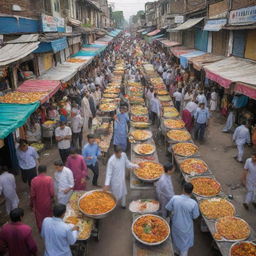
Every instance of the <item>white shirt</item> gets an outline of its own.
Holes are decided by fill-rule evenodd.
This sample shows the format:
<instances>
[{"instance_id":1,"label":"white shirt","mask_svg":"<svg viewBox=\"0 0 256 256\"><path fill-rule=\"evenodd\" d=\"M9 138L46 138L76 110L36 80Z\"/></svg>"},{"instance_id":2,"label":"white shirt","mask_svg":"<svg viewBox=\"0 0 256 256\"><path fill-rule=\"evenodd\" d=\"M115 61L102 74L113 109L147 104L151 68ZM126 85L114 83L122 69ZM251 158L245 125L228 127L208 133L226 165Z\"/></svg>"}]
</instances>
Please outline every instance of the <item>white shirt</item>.
<instances>
[{"instance_id":1,"label":"white shirt","mask_svg":"<svg viewBox=\"0 0 256 256\"><path fill-rule=\"evenodd\" d=\"M103 86L102 85L102 80L100 76L97 76L95 79L95 85Z\"/></svg>"},{"instance_id":2,"label":"white shirt","mask_svg":"<svg viewBox=\"0 0 256 256\"><path fill-rule=\"evenodd\" d=\"M205 95L204 94L200 95L200 94L196 97L196 101L197 100L199 104L202 103L206 104L204 105L207 106L207 100Z\"/></svg>"},{"instance_id":3,"label":"white shirt","mask_svg":"<svg viewBox=\"0 0 256 256\"><path fill-rule=\"evenodd\" d=\"M195 113L198 107L198 106L195 102L191 101L189 102L188 102L185 108L186 109L190 112L193 117Z\"/></svg>"},{"instance_id":4,"label":"white shirt","mask_svg":"<svg viewBox=\"0 0 256 256\"><path fill-rule=\"evenodd\" d=\"M182 93L181 93L177 91L173 94L173 96L175 99L175 101L177 101L181 102L182 98Z\"/></svg>"},{"instance_id":5,"label":"white shirt","mask_svg":"<svg viewBox=\"0 0 256 256\"><path fill-rule=\"evenodd\" d=\"M161 106L160 102L157 98L153 97L150 102L150 107L151 111L155 113L159 116L160 116L161 112Z\"/></svg>"},{"instance_id":6,"label":"white shirt","mask_svg":"<svg viewBox=\"0 0 256 256\"><path fill-rule=\"evenodd\" d=\"M68 168L67 167L63 167L62 171L58 172L55 172L55 188L57 196L58 202L58 203L67 204L72 193L72 190L65 194L64 191L69 188L73 188L74 186L74 179L72 171Z\"/></svg>"},{"instance_id":7,"label":"white shirt","mask_svg":"<svg viewBox=\"0 0 256 256\"><path fill-rule=\"evenodd\" d=\"M77 116L72 117L71 121L71 125L73 133L80 133L83 125L83 119L80 114L75 115Z\"/></svg>"},{"instance_id":8,"label":"white shirt","mask_svg":"<svg viewBox=\"0 0 256 256\"><path fill-rule=\"evenodd\" d=\"M240 125L240 126L236 128L234 133L233 136L233 140L235 141L236 145L242 145L246 143L250 144L250 136L249 129L244 125Z\"/></svg>"},{"instance_id":9,"label":"white shirt","mask_svg":"<svg viewBox=\"0 0 256 256\"><path fill-rule=\"evenodd\" d=\"M59 127L58 126L55 130L55 136L58 137L72 136L72 132L70 127L66 126L65 125L64 129L62 129ZM58 148L61 149L69 149L71 146L71 140L64 139L66 140L59 141L58 144Z\"/></svg>"}]
</instances>

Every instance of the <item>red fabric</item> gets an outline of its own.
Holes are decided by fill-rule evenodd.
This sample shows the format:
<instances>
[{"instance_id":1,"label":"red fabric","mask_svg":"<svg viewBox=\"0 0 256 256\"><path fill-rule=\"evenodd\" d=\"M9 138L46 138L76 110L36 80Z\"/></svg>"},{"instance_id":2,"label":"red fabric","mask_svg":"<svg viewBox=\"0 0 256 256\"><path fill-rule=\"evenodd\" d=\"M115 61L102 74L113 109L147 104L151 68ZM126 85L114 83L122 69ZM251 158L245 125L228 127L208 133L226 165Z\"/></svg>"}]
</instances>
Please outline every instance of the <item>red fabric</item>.
<instances>
[{"instance_id":1,"label":"red fabric","mask_svg":"<svg viewBox=\"0 0 256 256\"><path fill-rule=\"evenodd\" d=\"M242 94L247 96L253 99L256 99L256 87L250 86L245 84L239 83L237 83L235 87L235 91Z\"/></svg>"},{"instance_id":2,"label":"red fabric","mask_svg":"<svg viewBox=\"0 0 256 256\"><path fill-rule=\"evenodd\" d=\"M49 176L44 175L46 174L40 174L32 180L31 185L31 206L33 207L36 219L37 226L39 230L40 231L41 231L42 223L44 219L44 218L53 216L52 215L52 199L54 196L54 186L53 179Z\"/></svg>"},{"instance_id":3,"label":"red fabric","mask_svg":"<svg viewBox=\"0 0 256 256\"><path fill-rule=\"evenodd\" d=\"M192 131L193 125L193 121L191 113L186 109L185 108L182 112L182 120L184 121L186 129L190 132Z\"/></svg>"},{"instance_id":4,"label":"red fabric","mask_svg":"<svg viewBox=\"0 0 256 256\"><path fill-rule=\"evenodd\" d=\"M85 190L86 188L86 186L85 179L88 174L88 171L87 166L83 157L84 156L79 155L75 155L75 156L70 155L67 159L66 166L70 169L72 170L74 178L75 185L74 186L74 190ZM82 183L82 179L84 179L84 183Z\"/></svg>"},{"instance_id":5,"label":"red fabric","mask_svg":"<svg viewBox=\"0 0 256 256\"><path fill-rule=\"evenodd\" d=\"M211 80L214 81L219 84L223 87L225 88L229 88L232 82L232 81L222 77L210 71L206 70L206 77Z\"/></svg>"},{"instance_id":6,"label":"red fabric","mask_svg":"<svg viewBox=\"0 0 256 256\"><path fill-rule=\"evenodd\" d=\"M0 232L0 252L8 252L8 256L33 256L37 255L37 246L32 236L32 231L31 227L20 222L16 222L18 223L11 223L5 224L2 228Z\"/></svg>"},{"instance_id":7,"label":"red fabric","mask_svg":"<svg viewBox=\"0 0 256 256\"><path fill-rule=\"evenodd\" d=\"M22 92L45 92L49 93L44 97L40 100L42 104L43 103L45 102L57 92L61 85L62 84L58 81L48 80L28 80L23 83L17 88L17 91Z\"/></svg>"},{"instance_id":8,"label":"red fabric","mask_svg":"<svg viewBox=\"0 0 256 256\"><path fill-rule=\"evenodd\" d=\"M153 36L159 33L161 30L157 29L158 30L155 30L147 34L147 36Z\"/></svg>"}]
</instances>

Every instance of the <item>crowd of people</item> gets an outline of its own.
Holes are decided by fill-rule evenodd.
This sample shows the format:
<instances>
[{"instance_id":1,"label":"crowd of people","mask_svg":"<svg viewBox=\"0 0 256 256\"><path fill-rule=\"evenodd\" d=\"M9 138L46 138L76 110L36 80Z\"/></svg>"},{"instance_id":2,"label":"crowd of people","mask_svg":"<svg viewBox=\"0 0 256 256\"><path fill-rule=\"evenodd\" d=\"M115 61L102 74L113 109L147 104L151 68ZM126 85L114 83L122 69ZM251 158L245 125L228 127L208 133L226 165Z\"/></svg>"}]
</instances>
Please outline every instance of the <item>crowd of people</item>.
<instances>
[{"instance_id":1,"label":"crowd of people","mask_svg":"<svg viewBox=\"0 0 256 256\"><path fill-rule=\"evenodd\" d=\"M140 65L145 62L151 62L164 81L176 108L180 113L188 131L194 133L194 139L202 142L205 138L205 133L212 112L217 110L219 98L215 88L211 89L203 87L202 83L195 78L194 74L184 70L162 51L142 40L133 38L127 39L120 37L99 62L97 66L84 77L65 90L59 108L52 103L45 109L41 108L40 119L55 119L60 121L55 133L60 159L54 162L55 171L54 178L47 174L47 166L40 164L39 156L35 149L29 145L26 140L21 140L17 149L17 157L23 181L28 184L30 193L30 206L34 213L38 230L44 241L46 256L63 255L67 256L71 255L70 245L75 243L79 229L77 226L71 227L63 221L66 211L66 206L74 190L86 190L89 179L89 170L93 171L92 186L99 187L98 178L100 173L99 162L101 155L100 147L95 141L95 135L90 133L91 121L96 115L103 91L111 80L116 60L123 59L125 64L124 80L129 81L141 82L145 85L144 96L151 115L152 125L158 128L162 114L161 106L153 87L146 85ZM185 182L182 195L175 195L171 176L175 170L175 166L168 162L164 167L165 172L156 183L156 192L160 205L160 213L165 219L171 211L171 230L175 251L181 256L187 256L189 249L193 246L194 238L193 222L199 215L199 210L197 202L191 198L194 185ZM4 225L0 231L0 253L8 252L10 256L21 256L38 255L37 245L32 235L32 228L22 222L24 215L24 210L19 207L19 198L16 192L16 185L14 176L4 167L0 169L0 191L5 196L6 210L10 217L10 222ZM126 200L127 190L125 177L126 169L138 168L137 164L130 162L126 154L128 146L127 141L129 126L128 104L122 92L120 106L116 114L112 116L114 124L114 135L113 139L114 153L108 160L103 190L110 190L121 204L122 209L126 209ZM253 201L256 185L256 154L246 160L242 181L248 192L245 199L244 206L246 210ZM243 158L243 148L245 143L250 143L250 136L248 128L244 123L235 130L233 137L238 149L237 161L242 162ZM29 124L35 128L32 136L38 135L34 121ZM143 56L137 52L138 46L143 51ZM56 197L56 204L52 203Z\"/></svg>"}]
</instances>

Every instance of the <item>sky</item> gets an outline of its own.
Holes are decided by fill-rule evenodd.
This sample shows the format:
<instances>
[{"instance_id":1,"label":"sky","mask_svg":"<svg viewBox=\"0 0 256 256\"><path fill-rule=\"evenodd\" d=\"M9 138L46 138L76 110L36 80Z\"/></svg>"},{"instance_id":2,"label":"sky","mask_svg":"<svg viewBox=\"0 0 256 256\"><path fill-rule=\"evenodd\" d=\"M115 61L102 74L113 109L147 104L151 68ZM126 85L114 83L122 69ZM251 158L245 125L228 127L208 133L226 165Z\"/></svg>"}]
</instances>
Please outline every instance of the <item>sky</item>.
<instances>
[{"instance_id":1,"label":"sky","mask_svg":"<svg viewBox=\"0 0 256 256\"><path fill-rule=\"evenodd\" d=\"M155 1L153 0L108 0L110 4L112 1L115 5L115 11L124 11L124 15L126 20L128 21L130 16L135 14L140 10L145 10L145 3L148 2Z\"/></svg>"}]
</instances>

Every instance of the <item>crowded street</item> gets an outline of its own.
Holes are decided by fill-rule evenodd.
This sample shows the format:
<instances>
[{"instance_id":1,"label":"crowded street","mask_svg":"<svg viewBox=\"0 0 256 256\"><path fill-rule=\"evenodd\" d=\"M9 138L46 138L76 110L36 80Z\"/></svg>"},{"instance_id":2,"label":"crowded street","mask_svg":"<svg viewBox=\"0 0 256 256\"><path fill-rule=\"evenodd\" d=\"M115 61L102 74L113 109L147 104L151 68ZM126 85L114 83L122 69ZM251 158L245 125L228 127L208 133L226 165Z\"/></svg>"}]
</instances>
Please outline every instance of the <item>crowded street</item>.
<instances>
[{"instance_id":1,"label":"crowded street","mask_svg":"<svg viewBox=\"0 0 256 256\"><path fill-rule=\"evenodd\" d=\"M255 62L249 47L249 31L243 57L237 55L236 33L231 30L228 47L233 44L227 55L217 51L214 37L226 24L191 16L181 23L177 17L176 26L160 24L152 26L150 9L161 5L162 1L146 2L144 15L139 9L136 15L131 16L129 24L124 20L129 13L124 11L122 25L110 13L104 0L100 5L95 1L88 1L86 7L96 18L95 28L81 25L80 19L87 15L82 3L75 3L81 17L67 19L41 14L42 33L33 31L32 22L29 34L4 33L0 51L0 255L19 256L121 256L256 256L256 175ZM75 16L73 6L59 4L53 7L55 11L69 7ZM229 27L235 23L234 10L230 10ZM188 34L195 31L195 40L192 47ZM209 2L209 18L214 12ZM13 11L24 8L12 5ZM47 8L38 4L35 8Z\"/></svg>"}]
</instances>

